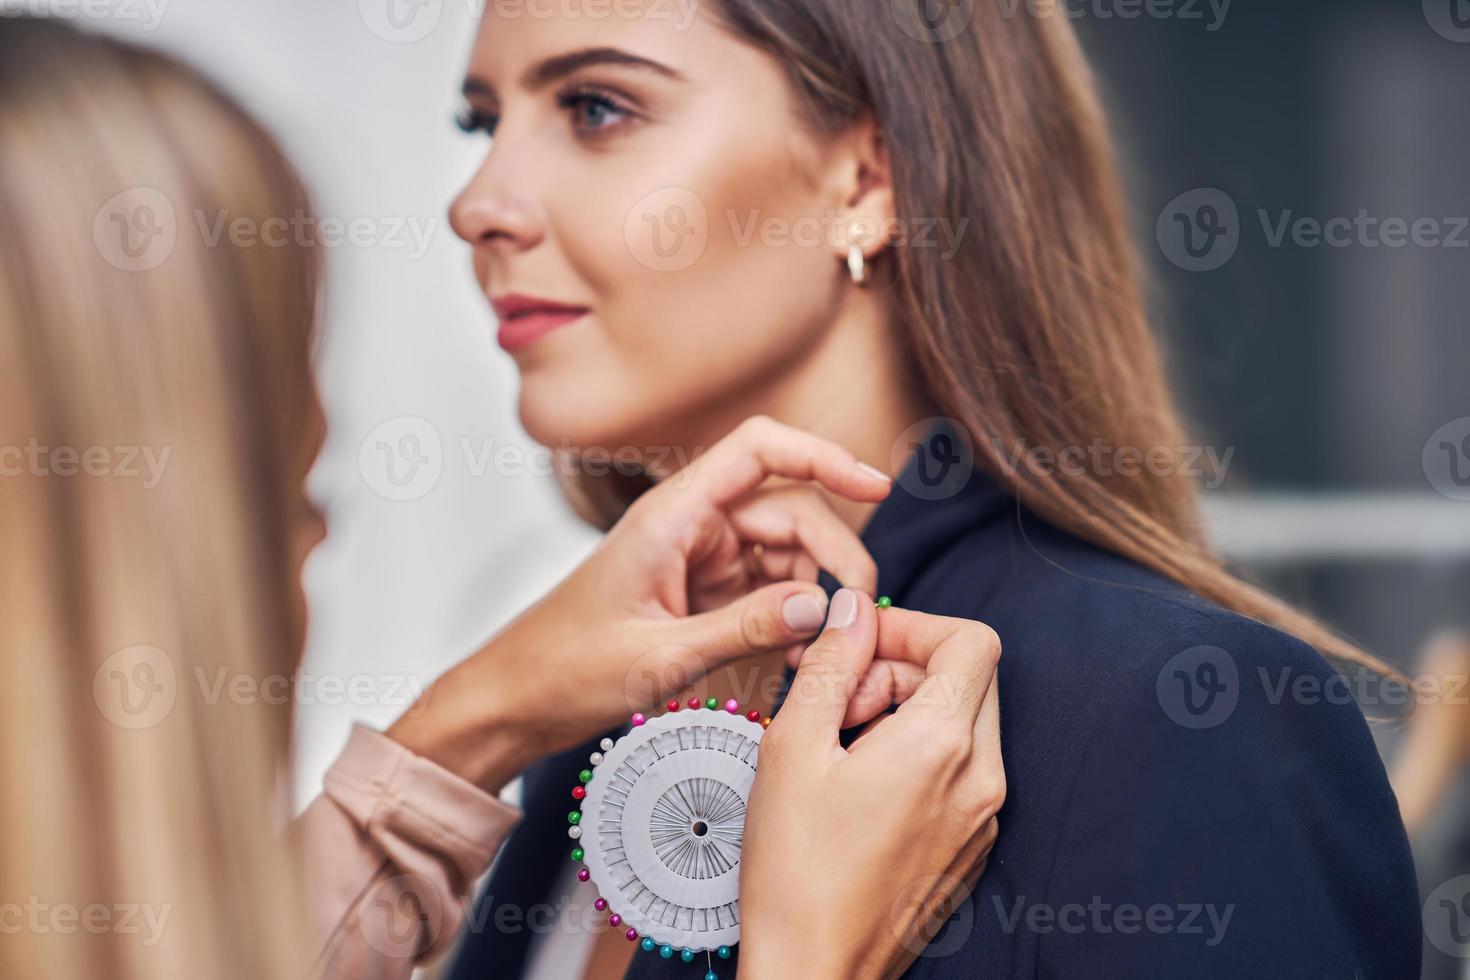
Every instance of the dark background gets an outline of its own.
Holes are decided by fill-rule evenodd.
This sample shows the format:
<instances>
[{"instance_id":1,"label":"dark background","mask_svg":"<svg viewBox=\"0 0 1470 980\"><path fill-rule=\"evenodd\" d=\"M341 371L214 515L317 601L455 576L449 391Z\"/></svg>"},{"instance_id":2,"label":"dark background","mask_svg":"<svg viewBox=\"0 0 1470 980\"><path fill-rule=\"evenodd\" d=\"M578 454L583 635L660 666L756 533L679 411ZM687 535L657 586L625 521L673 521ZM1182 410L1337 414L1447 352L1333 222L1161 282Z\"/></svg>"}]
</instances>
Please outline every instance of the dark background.
<instances>
[{"instance_id":1,"label":"dark background","mask_svg":"<svg viewBox=\"0 0 1470 980\"><path fill-rule=\"evenodd\" d=\"M1423 546L1463 536L1470 505L1435 493L1421 461L1427 439L1443 424L1470 414L1470 247L1372 247L1358 237L1347 247L1272 245L1257 212L1265 209L1273 226L1287 210L1295 217L1437 218L1448 237L1452 218L1470 216L1470 22L1454 41L1431 26L1432 5L1459 3L1463 23L1470 15L1466 0L1237 0L1215 32L1207 5L1202 20L1102 17L1089 0L1074 21L1097 71L1118 137L1140 242L1152 276L1156 327L1165 338L1178 393L1202 443L1237 449L1223 494L1250 492L1255 518L1280 544L1268 556L1246 547L1231 555L1238 570L1307 606L1367 648L1411 671L1427 637L1439 628L1470 625L1470 554L1453 545ZM1239 247L1230 261L1211 271L1188 271L1173 263L1158 242L1154 224L1177 196L1198 188L1219 188L1239 210ZM1470 868L1470 797L1463 778L1430 833L1416 843L1422 892ZM1345 540L1391 516L1418 527L1410 543L1375 550L1333 548L1336 526ZM1277 499L1333 503L1342 516L1311 529L1281 520L1268 505ZM1469 965L1426 946L1425 977L1454 978ZM1391 761L1400 726L1380 725L1375 733Z\"/></svg>"}]
</instances>

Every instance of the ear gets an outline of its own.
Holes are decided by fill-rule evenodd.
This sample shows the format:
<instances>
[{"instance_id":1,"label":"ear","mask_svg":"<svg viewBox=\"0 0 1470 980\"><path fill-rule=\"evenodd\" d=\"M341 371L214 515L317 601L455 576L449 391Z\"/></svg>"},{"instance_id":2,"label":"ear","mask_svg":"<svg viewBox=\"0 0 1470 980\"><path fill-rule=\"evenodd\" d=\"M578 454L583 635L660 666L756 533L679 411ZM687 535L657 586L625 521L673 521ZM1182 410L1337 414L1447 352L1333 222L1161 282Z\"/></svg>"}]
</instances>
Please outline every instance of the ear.
<instances>
[{"instance_id":1,"label":"ear","mask_svg":"<svg viewBox=\"0 0 1470 980\"><path fill-rule=\"evenodd\" d=\"M841 259L845 259L851 244L858 244L866 258L873 258L889 245L895 224L894 198L888 152L880 130L872 116L866 114L838 138L838 166L839 220L845 222L846 228L839 228L833 238Z\"/></svg>"}]
</instances>

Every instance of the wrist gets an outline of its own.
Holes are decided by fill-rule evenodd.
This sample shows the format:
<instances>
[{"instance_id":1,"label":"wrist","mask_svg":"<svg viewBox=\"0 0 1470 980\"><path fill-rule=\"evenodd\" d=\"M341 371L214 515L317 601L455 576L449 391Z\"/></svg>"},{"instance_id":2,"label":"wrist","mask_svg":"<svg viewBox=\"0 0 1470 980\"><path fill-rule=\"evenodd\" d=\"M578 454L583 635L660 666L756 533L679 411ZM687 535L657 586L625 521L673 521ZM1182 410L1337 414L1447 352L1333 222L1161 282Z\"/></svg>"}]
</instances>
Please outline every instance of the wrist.
<instances>
[{"instance_id":1,"label":"wrist","mask_svg":"<svg viewBox=\"0 0 1470 980\"><path fill-rule=\"evenodd\" d=\"M742 939L739 952L739 965L736 980L755 980L775 976L799 980L877 980L880 975L859 962L846 960L836 948L823 954L812 941L773 941L768 934L765 941Z\"/></svg>"},{"instance_id":2,"label":"wrist","mask_svg":"<svg viewBox=\"0 0 1470 980\"><path fill-rule=\"evenodd\" d=\"M465 678L466 665L462 664L441 677L385 733L403 746L495 796L536 758L530 733L500 706L500 685L477 685Z\"/></svg>"}]
</instances>

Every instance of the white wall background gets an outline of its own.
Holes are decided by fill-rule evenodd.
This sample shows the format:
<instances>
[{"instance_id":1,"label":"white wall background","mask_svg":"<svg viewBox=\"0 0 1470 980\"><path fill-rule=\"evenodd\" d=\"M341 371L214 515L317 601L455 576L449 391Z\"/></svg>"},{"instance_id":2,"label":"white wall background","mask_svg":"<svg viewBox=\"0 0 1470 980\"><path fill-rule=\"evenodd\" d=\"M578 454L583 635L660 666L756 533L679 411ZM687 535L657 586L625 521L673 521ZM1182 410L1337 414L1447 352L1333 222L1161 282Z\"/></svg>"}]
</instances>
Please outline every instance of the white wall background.
<instances>
[{"instance_id":1,"label":"white wall background","mask_svg":"<svg viewBox=\"0 0 1470 980\"><path fill-rule=\"evenodd\" d=\"M311 187L318 216L358 223L362 242L328 249L329 284L317 370L330 423L329 439L313 478L313 492L327 504L330 534L306 569L313 618L299 693L297 799L309 800L355 719L384 727L407 707L413 692L456 661L558 579L595 541L562 506L551 479L495 465L495 451L518 446L529 470L542 463L516 421L514 365L495 345L493 319L470 272L469 251L448 228L447 206L488 145L458 132L452 122L479 7L474 0L5 0L0 11L50 12L180 56L222 83L275 132ZM395 451L404 436L415 436L425 461L401 490L389 482L382 442ZM430 233L424 251L408 228ZM409 473L404 457L394 458L400 479Z\"/></svg>"}]
</instances>

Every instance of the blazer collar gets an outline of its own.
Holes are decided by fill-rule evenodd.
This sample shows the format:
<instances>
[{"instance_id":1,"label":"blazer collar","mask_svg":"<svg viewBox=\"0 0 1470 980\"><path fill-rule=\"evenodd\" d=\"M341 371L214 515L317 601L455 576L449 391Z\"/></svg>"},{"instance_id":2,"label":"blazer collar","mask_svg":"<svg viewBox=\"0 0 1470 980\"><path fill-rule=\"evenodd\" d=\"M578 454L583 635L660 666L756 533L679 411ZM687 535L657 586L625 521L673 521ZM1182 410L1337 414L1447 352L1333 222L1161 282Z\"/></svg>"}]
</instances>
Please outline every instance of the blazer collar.
<instances>
[{"instance_id":1,"label":"blazer collar","mask_svg":"<svg viewBox=\"0 0 1470 980\"><path fill-rule=\"evenodd\" d=\"M878 565L878 592L900 601L915 578L961 534L999 518L1017 506L1013 497L976 464L971 437L956 421L945 418L930 419L922 439L913 443L907 464L897 477L890 495L874 512L860 537ZM824 585L836 582L828 576L824 576Z\"/></svg>"}]
</instances>

